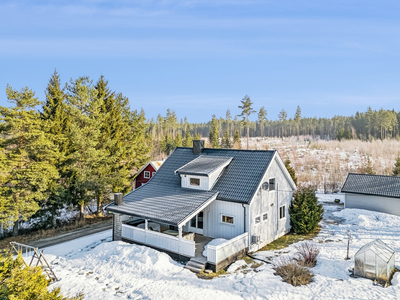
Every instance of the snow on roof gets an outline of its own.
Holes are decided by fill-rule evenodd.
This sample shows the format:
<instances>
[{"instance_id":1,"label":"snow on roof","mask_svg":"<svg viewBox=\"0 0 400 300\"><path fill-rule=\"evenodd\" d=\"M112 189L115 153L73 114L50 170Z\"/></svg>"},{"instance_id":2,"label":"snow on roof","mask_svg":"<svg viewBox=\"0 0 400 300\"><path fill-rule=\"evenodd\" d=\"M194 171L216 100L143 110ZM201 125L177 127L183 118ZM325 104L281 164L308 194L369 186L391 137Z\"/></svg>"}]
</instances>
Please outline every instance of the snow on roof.
<instances>
[{"instance_id":1,"label":"snow on roof","mask_svg":"<svg viewBox=\"0 0 400 300\"><path fill-rule=\"evenodd\" d=\"M361 247L355 255L356 256L365 252L366 251L370 250L380 257L383 261L388 262L389 262L394 253L394 250L392 249L379 239L375 239L374 241L368 243Z\"/></svg>"}]
</instances>

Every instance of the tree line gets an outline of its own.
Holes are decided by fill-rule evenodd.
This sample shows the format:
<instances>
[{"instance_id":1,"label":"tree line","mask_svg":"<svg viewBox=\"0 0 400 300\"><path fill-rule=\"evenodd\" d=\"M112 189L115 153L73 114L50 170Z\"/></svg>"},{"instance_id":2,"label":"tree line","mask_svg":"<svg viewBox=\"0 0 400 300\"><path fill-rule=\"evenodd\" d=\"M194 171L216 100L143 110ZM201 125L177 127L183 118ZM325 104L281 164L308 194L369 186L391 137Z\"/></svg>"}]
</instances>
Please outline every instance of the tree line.
<instances>
[{"instance_id":1,"label":"tree line","mask_svg":"<svg viewBox=\"0 0 400 300\"><path fill-rule=\"evenodd\" d=\"M45 93L46 97L45 101L39 101L34 92L27 87L17 90L8 85L6 90L9 107L0 107L0 169L0 223L8 225L14 224L14 230L18 231L18 222L41 212L50 212L50 221L55 224L58 209L67 204L78 208L83 218L85 206L95 198L97 203L97 213L101 214L102 203L109 199L112 192L126 192L131 190L132 179L136 170L149 160L152 146L146 135L146 124L144 112L130 109L128 98L110 89L106 80L101 76L95 83L87 77L72 79L67 84L62 84L59 74L55 71L48 83Z\"/></svg>"},{"instance_id":2,"label":"tree line","mask_svg":"<svg viewBox=\"0 0 400 300\"><path fill-rule=\"evenodd\" d=\"M281 110L275 120L268 119L267 109L263 106L257 111L253 109L253 103L246 94L238 106L241 110L241 114L232 116L230 109L227 109L225 116L217 118L214 114L209 122L203 123L189 123L186 117L178 121L175 111L168 109L165 117L159 114L156 120L152 119L148 121L148 131L154 140L157 149L164 153L169 154L175 146L191 146L192 138L209 138L208 146L216 148L241 148L240 137L286 137L303 135L316 136L330 140L355 139L368 140L377 139L400 138L400 111L379 109L381 110L374 110L369 106L365 112L358 112L351 116L335 116L331 118L303 117L300 106L297 106L294 116L289 118L285 109ZM250 121L250 116L256 119Z\"/></svg>"}]
</instances>

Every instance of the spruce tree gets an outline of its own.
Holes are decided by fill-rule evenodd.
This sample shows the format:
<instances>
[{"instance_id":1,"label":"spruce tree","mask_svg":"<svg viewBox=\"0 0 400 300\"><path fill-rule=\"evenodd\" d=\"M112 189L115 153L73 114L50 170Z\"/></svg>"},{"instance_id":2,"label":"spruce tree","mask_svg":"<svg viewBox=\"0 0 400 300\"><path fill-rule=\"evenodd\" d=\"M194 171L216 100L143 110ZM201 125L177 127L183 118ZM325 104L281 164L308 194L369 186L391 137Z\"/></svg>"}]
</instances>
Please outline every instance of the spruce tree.
<instances>
[{"instance_id":1,"label":"spruce tree","mask_svg":"<svg viewBox=\"0 0 400 300\"><path fill-rule=\"evenodd\" d=\"M286 167L286 168L291 176L291 177L296 185L297 185L297 179L296 177L294 168L290 165L291 163L290 159L288 158L290 157L287 157L284 162L284 163Z\"/></svg>"},{"instance_id":2,"label":"spruce tree","mask_svg":"<svg viewBox=\"0 0 400 300\"><path fill-rule=\"evenodd\" d=\"M196 133L194 140L201 140L201 135L198 133Z\"/></svg>"},{"instance_id":3,"label":"spruce tree","mask_svg":"<svg viewBox=\"0 0 400 300\"><path fill-rule=\"evenodd\" d=\"M236 129L234 134L233 141L233 147L236 149L241 149L241 141L240 134L238 129Z\"/></svg>"},{"instance_id":4,"label":"spruce tree","mask_svg":"<svg viewBox=\"0 0 400 300\"><path fill-rule=\"evenodd\" d=\"M264 135L264 127L265 123L267 120L267 112L264 107L261 107L258 114L258 119L260 127L260 132L262 138Z\"/></svg>"},{"instance_id":5,"label":"spruce tree","mask_svg":"<svg viewBox=\"0 0 400 300\"><path fill-rule=\"evenodd\" d=\"M185 132L183 143L183 146L186 147L192 147L193 145L193 138L191 134L190 133L189 127L188 126Z\"/></svg>"},{"instance_id":6,"label":"spruce tree","mask_svg":"<svg viewBox=\"0 0 400 300\"><path fill-rule=\"evenodd\" d=\"M400 155L398 155L395 162L393 172L393 176L400 176Z\"/></svg>"},{"instance_id":7,"label":"spruce tree","mask_svg":"<svg viewBox=\"0 0 400 300\"><path fill-rule=\"evenodd\" d=\"M243 123L245 123L247 127L247 149L249 149L249 133L250 127L249 116L254 113L256 112L252 107L253 104L248 95L245 95L241 101L242 105L238 107L243 110L242 111L240 115L237 115L243 117Z\"/></svg>"},{"instance_id":8,"label":"spruce tree","mask_svg":"<svg viewBox=\"0 0 400 300\"><path fill-rule=\"evenodd\" d=\"M228 128L226 128L224 135L222 138L221 145L222 148L232 148L232 144L231 139L230 137Z\"/></svg>"},{"instance_id":9,"label":"spruce tree","mask_svg":"<svg viewBox=\"0 0 400 300\"><path fill-rule=\"evenodd\" d=\"M179 132L176 136L175 141L175 147L182 147L182 140L181 135Z\"/></svg>"},{"instance_id":10,"label":"spruce tree","mask_svg":"<svg viewBox=\"0 0 400 300\"><path fill-rule=\"evenodd\" d=\"M55 166L59 155L58 150L47 133L46 125L35 108L42 103L35 97L35 93L26 87L20 91L14 90L7 85L7 95L9 102L13 103L15 107L0 107L0 132L3 136L0 147L3 151L0 164L2 168L1 202L0 222L4 224L15 223L14 234L17 234L18 222L20 218L26 220L39 210L39 205L48 199L52 189L60 176Z\"/></svg>"},{"instance_id":11,"label":"spruce tree","mask_svg":"<svg viewBox=\"0 0 400 300\"><path fill-rule=\"evenodd\" d=\"M294 193L292 202L289 209L290 218L290 222L293 229L295 233L302 234L313 233L317 229L318 223L322 220L323 212L322 204L318 204L318 200L315 194L315 190L309 187L299 189L299 190Z\"/></svg>"},{"instance_id":12,"label":"spruce tree","mask_svg":"<svg viewBox=\"0 0 400 300\"><path fill-rule=\"evenodd\" d=\"M212 118L210 132L209 137L209 141L212 148L218 148L220 147L219 140L218 121L215 115L213 115Z\"/></svg>"}]
</instances>

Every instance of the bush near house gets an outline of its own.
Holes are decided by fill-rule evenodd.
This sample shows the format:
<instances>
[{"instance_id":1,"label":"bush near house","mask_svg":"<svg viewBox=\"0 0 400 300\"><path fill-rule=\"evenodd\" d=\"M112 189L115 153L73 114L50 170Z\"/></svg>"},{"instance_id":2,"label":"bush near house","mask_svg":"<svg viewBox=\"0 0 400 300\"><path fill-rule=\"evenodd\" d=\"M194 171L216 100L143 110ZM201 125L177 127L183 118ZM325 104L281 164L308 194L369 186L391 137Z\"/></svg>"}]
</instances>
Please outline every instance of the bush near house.
<instances>
[{"instance_id":1,"label":"bush near house","mask_svg":"<svg viewBox=\"0 0 400 300\"><path fill-rule=\"evenodd\" d=\"M281 276L283 281L295 286L305 285L311 282L314 275L308 268L300 266L296 262L293 258L285 257L280 257L274 264L275 275Z\"/></svg>"},{"instance_id":2,"label":"bush near house","mask_svg":"<svg viewBox=\"0 0 400 300\"><path fill-rule=\"evenodd\" d=\"M323 215L323 211L322 204L318 204L318 201L313 188L307 187L303 187L294 193L293 199L291 205L289 209L291 225L295 233L301 234L314 232L317 228L318 224L321 220Z\"/></svg>"},{"instance_id":3,"label":"bush near house","mask_svg":"<svg viewBox=\"0 0 400 300\"><path fill-rule=\"evenodd\" d=\"M313 267L316 265L317 261L320 251L319 247L313 242L311 241L305 241L301 243L295 246L295 247L297 251L297 261L301 266L308 267Z\"/></svg>"},{"instance_id":4,"label":"bush near house","mask_svg":"<svg viewBox=\"0 0 400 300\"><path fill-rule=\"evenodd\" d=\"M56 288L51 291L48 290L49 281L47 280L45 275L43 275L40 267L25 267L23 260L20 254L14 259L10 252L4 254L0 254L0 299L23 300L33 299L42 300L79 300L83 299L83 294L73 298L65 298L60 293L60 289Z\"/></svg>"}]
</instances>

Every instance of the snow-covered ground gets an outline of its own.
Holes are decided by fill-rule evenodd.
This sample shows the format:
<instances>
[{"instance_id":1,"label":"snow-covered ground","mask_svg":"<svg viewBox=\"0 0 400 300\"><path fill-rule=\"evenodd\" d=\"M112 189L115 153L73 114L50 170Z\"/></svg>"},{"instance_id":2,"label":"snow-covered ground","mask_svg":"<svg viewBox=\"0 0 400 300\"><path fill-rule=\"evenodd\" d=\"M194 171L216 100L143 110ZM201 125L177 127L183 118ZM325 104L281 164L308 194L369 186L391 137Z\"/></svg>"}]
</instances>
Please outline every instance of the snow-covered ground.
<instances>
[{"instance_id":1,"label":"snow-covered ground","mask_svg":"<svg viewBox=\"0 0 400 300\"><path fill-rule=\"evenodd\" d=\"M314 281L306 286L294 287L282 281L280 277L275 276L271 264L263 264L255 269L245 265L244 261L238 261L228 269L230 273L222 277L206 280L201 279L165 254L146 247L128 244L123 242L111 242L111 230L45 249L46 256L53 266L56 274L61 280L51 285L61 287L63 293L71 296L83 291L86 299L227 299L400 299L400 273L396 273L391 286L384 288L374 285L372 280L350 278L348 270L354 266L353 259L345 261L347 237L349 231L352 235L350 254L351 258L361 246L378 237L400 254L400 217L362 210L348 209L342 210L343 206L332 204L335 198L343 198L343 195L329 195L319 194L320 201L324 204L325 216L321 231L314 240L320 247L321 253L318 263L312 270L315 274ZM257 257L271 262L281 255L293 255L295 251L294 244L289 247L276 251L256 252ZM395 266L399 267L399 261L397 257Z\"/></svg>"}]
</instances>

